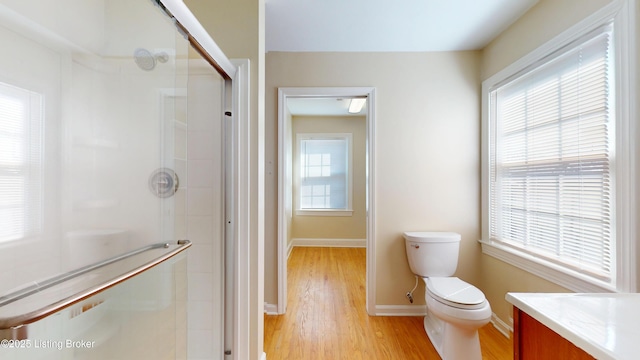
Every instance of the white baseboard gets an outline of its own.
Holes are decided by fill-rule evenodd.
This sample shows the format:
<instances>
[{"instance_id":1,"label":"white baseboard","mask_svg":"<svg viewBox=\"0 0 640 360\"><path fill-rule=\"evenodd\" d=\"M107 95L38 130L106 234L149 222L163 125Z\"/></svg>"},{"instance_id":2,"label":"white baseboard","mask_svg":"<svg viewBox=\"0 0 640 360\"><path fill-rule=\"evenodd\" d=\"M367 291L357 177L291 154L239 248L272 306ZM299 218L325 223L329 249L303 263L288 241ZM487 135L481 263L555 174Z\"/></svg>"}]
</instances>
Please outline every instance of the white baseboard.
<instances>
[{"instance_id":1,"label":"white baseboard","mask_svg":"<svg viewBox=\"0 0 640 360\"><path fill-rule=\"evenodd\" d=\"M425 316L427 313L427 309L426 305L375 305L375 314L369 314L375 316Z\"/></svg>"},{"instance_id":2,"label":"white baseboard","mask_svg":"<svg viewBox=\"0 0 640 360\"><path fill-rule=\"evenodd\" d=\"M374 316L424 316L427 314L427 310L426 305L375 305L375 314L368 314ZM268 315L279 315L277 309L277 305L265 303L264 306L264 312Z\"/></svg>"},{"instance_id":3,"label":"white baseboard","mask_svg":"<svg viewBox=\"0 0 640 360\"><path fill-rule=\"evenodd\" d=\"M427 313L427 309L426 305L375 305L375 314L368 314L372 316L425 316ZM513 326L503 321L494 313L492 313L491 322L496 329L507 338L510 338L513 331ZM264 306L264 312L268 315L279 315L277 311L277 305L265 303Z\"/></svg>"},{"instance_id":4,"label":"white baseboard","mask_svg":"<svg viewBox=\"0 0 640 360\"><path fill-rule=\"evenodd\" d=\"M427 313L427 309L426 305L376 305L375 308L376 313L369 315L376 316L425 316ZM492 312L491 323L501 334L510 339L510 335L513 331L513 327L503 321Z\"/></svg>"},{"instance_id":5,"label":"white baseboard","mask_svg":"<svg viewBox=\"0 0 640 360\"><path fill-rule=\"evenodd\" d=\"M293 238L291 242L292 246L307 247L343 247L362 248L366 248L367 239L331 239L309 238Z\"/></svg>"},{"instance_id":6,"label":"white baseboard","mask_svg":"<svg viewBox=\"0 0 640 360\"><path fill-rule=\"evenodd\" d=\"M288 260L290 256L294 246L293 241L290 241L287 246L287 260Z\"/></svg>"},{"instance_id":7,"label":"white baseboard","mask_svg":"<svg viewBox=\"0 0 640 360\"><path fill-rule=\"evenodd\" d=\"M264 312L268 315L279 315L277 309L277 305L271 304L269 304L265 302L264 305Z\"/></svg>"},{"instance_id":8,"label":"white baseboard","mask_svg":"<svg viewBox=\"0 0 640 360\"><path fill-rule=\"evenodd\" d=\"M267 356L265 352L263 352L260 358L260 360L266 360Z\"/></svg>"},{"instance_id":9,"label":"white baseboard","mask_svg":"<svg viewBox=\"0 0 640 360\"><path fill-rule=\"evenodd\" d=\"M514 332L513 331L513 326L509 324L508 324L502 320L494 313L492 313L491 323L492 323L495 328L505 336L505 337L510 338L510 333Z\"/></svg>"}]
</instances>

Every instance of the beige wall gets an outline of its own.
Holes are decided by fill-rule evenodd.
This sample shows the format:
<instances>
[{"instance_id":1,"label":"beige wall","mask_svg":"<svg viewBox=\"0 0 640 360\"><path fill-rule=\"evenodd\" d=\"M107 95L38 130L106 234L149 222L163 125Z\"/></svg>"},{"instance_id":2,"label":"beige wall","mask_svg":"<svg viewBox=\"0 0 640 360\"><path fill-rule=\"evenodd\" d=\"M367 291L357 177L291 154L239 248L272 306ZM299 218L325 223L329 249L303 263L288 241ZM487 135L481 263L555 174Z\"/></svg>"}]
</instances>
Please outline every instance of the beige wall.
<instances>
[{"instance_id":1,"label":"beige wall","mask_svg":"<svg viewBox=\"0 0 640 360\"><path fill-rule=\"evenodd\" d=\"M407 304L403 294L413 286L413 278L408 270L401 234L405 230L447 230L461 232L463 239L458 275L480 287L487 295L495 312L505 321L510 317L510 307L504 300L505 291L564 291L558 287L487 256L482 256L476 241L479 237L479 115L480 81L487 78L602 6L610 0L542 0L481 52L438 53L268 53L264 61L264 0L227 0L215 2L204 0L184 0L228 56L251 59L252 143L259 145L256 130L264 118L266 130L265 188L265 303L277 304L276 238L277 232L277 86L375 86L377 90L377 163L375 196L377 209L376 248L378 304ZM262 350L261 299L258 295L252 302L251 322L256 338L251 350ZM256 148L252 153L252 171L258 168ZM251 268L252 284L256 284L259 269ZM636 190L636 207L640 209L640 191ZM252 191L257 189L257 178L252 178ZM251 258L257 262L257 250L252 249ZM257 216L257 199L251 214ZM261 246L254 235L252 245ZM640 157L636 157L636 164L640 169ZM253 234L258 231L255 221Z\"/></svg>"},{"instance_id":2,"label":"beige wall","mask_svg":"<svg viewBox=\"0 0 640 360\"><path fill-rule=\"evenodd\" d=\"M250 155L251 171L251 177L250 181L252 205L250 211L251 222L250 257L251 294L250 305L251 348L250 352L251 359L259 359L263 351L263 300L261 286L258 280L262 276L263 268L263 259L258 256L264 244L260 239L259 218L258 180L259 156L259 149L262 144L258 136L258 130L264 123L264 0L222 0L218 1L202 0L184 0L186 4L228 58L250 59L250 105L251 151Z\"/></svg>"},{"instance_id":3,"label":"beige wall","mask_svg":"<svg viewBox=\"0 0 640 360\"><path fill-rule=\"evenodd\" d=\"M488 45L482 52L482 60L481 75L483 81L501 70L599 9L612 1L610 0L542 0L516 22ZM512 307L505 299L506 292L567 292L568 290L491 257L483 255L481 265L480 287L484 292L492 307L493 312L502 320L508 323L511 317Z\"/></svg>"},{"instance_id":4,"label":"beige wall","mask_svg":"<svg viewBox=\"0 0 640 360\"><path fill-rule=\"evenodd\" d=\"M479 121L480 52L396 53L293 53L269 52L266 58L266 161L277 169L277 87L309 87L372 86L376 88L376 164L374 197L376 209L375 230L376 258L376 304L381 305L409 305L404 294L414 286L414 279L408 267L402 233L413 230L443 230L460 232L463 240L457 276L478 285L479 249ZM266 200L266 224L272 228L265 234L265 303L277 304L277 275L276 240L277 202ZM277 175L267 172L266 193L277 193ZM419 292L425 289L420 285Z\"/></svg>"},{"instance_id":5,"label":"beige wall","mask_svg":"<svg viewBox=\"0 0 640 360\"><path fill-rule=\"evenodd\" d=\"M481 75L483 81L535 49L604 6L614 0L540 0L537 4L483 49Z\"/></svg>"},{"instance_id":6,"label":"beige wall","mask_svg":"<svg viewBox=\"0 0 640 360\"><path fill-rule=\"evenodd\" d=\"M366 239L366 198L365 174L366 150L366 118L361 116L324 117L316 116L294 116L292 123L294 149L296 144L295 135L301 133L352 133L352 207L353 211L352 216L311 216L307 215L301 216L294 213L292 219L291 238L340 239ZM294 151L293 163L294 175L299 173L299 159ZM297 199L294 186L294 202Z\"/></svg>"},{"instance_id":7,"label":"beige wall","mask_svg":"<svg viewBox=\"0 0 640 360\"><path fill-rule=\"evenodd\" d=\"M635 165L636 175L640 168L640 142L640 127L637 110L640 108L638 104L640 104L640 69L635 69L635 83L636 99L635 103L636 115L635 125L632 130L635 132L633 147L633 152L635 154ZM640 221L636 221L635 235L636 243L636 291L640 292ZM640 59L640 5L636 0L635 7L636 5L635 22L636 29L635 34L635 48L636 52L635 57L636 67ZM636 178L635 193L635 210L640 212L640 179Z\"/></svg>"}]
</instances>

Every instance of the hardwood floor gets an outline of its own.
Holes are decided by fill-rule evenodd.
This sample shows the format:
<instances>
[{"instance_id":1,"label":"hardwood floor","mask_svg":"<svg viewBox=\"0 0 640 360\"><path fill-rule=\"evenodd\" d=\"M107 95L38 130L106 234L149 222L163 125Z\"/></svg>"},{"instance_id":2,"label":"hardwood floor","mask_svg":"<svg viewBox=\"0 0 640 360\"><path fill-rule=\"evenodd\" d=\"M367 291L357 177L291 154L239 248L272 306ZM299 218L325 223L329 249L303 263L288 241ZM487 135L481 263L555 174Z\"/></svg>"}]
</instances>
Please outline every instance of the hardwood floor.
<instances>
[{"instance_id":1,"label":"hardwood floor","mask_svg":"<svg viewBox=\"0 0 640 360\"><path fill-rule=\"evenodd\" d=\"M424 331L422 317L385 317L369 316L365 309L365 249L349 248L313 248L295 247L288 261L288 307L286 315L276 316L265 315L265 338L264 349L268 360L348 359L440 359ZM481 343L484 360L512 359L512 346L510 341L489 324L480 330Z\"/></svg>"}]
</instances>

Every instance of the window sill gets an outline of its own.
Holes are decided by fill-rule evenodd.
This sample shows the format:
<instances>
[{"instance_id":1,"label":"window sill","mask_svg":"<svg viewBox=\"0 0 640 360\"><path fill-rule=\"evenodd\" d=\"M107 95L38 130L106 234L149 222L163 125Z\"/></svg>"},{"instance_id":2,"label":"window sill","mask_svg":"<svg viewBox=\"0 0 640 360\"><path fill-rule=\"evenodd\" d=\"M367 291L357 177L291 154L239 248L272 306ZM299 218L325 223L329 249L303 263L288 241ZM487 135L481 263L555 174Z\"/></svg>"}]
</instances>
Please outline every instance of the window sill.
<instances>
[{"instance_id":1,"label":"window sill","mask_svg":"<svg viewBox=\"0 0 640 360\"><path fill-rule=\"evenodd\" d=\"M352 216L353 210L348 209L344 210L324 209L316 209L310 210L312 209L299 210L295 210L295 216L322 216L341 217Z\"/></svg>"},{"instance_id":2,"label":"window sill","mask_svg":"<svg viewBox=\"0 0 640 360\"><path fill-rule=\"evenodd\" d=\"M478 240L482 246L483 253L521 269L539 277L575 292L589 293L612 292L616 291L612 286L603 282L599 282L582 274L561 267L552 263L521 252L493 241Z\"/></svg>"}]
</instances>

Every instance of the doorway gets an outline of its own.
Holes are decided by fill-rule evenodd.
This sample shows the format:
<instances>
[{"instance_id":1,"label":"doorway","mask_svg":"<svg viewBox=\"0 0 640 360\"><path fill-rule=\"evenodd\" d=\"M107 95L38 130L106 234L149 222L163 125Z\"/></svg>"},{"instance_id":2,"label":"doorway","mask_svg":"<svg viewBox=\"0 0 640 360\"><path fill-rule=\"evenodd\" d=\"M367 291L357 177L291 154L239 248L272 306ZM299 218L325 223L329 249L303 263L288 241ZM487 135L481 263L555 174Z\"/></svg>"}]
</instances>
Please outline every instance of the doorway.
<instances>
[{"instance_id":1,"label":"doorway","mask_svg":"<svg viewBox=\"0 0 640 360\"><path fill-rule=\"evenodd\" d=\"M375 222L374 180L375 148L375 87L342 87L292 88L279 88L278 93L278 236L277 244L278 258L278 299L277 310L278 314L285 314L287 306L287 260L292 238L292 221L295 211L301 212L299 196L294 197L294 153L301 140L296 141L293 131L293 118L289 105L303 103L311 101L315 104L320 104L324 102L336 103L341 100L349 103L351 99L365 99L363 111L365 124L364 137L364 181L359 184L354 183L353 187L364 185L364 207L365 235L364 244L366 248L366 307L369 314L375 314L375 244L374 240ZM349 206L344 206L344 210L349 211ZM325 110L317 110L319 114Z\"/></svg>"}]
</instances>

